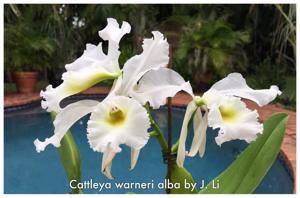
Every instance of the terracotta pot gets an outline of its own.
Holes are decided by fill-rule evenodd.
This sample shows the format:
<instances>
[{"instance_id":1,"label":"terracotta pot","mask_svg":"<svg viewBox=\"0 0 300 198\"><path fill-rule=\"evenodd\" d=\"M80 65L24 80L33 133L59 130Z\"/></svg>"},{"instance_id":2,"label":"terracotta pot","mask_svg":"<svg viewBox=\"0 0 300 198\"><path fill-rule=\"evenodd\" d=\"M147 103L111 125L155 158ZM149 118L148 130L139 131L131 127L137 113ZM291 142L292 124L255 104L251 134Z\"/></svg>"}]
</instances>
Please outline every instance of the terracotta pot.
<instances>
[{"instance_id":1,"label":"terracotta pot","mask_svg":"<svg viewBox=\"0 0 300 198\"><path fill-rule=\"evenodd\" d=\"M36 85L38 80L38 72L15 72L14 75L14 77L18 93L26 93L24 94L30 93L34 93L36 89Z\"/></svg>"}]
</instances>

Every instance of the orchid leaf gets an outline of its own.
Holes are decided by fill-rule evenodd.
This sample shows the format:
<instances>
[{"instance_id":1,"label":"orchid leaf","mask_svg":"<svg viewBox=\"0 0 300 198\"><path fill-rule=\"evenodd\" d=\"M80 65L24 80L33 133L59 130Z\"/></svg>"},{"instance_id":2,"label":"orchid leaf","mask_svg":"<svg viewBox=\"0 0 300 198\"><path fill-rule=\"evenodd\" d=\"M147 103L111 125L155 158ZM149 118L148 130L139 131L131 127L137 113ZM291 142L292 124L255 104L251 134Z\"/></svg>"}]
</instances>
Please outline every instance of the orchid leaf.
<instances>
[{"instance_id":1,"label":"orchid leaf","mask_svg":"<svg viewBox=\"0 0 300 198\"><path fill-rule=\"evenodd\" d=\"M172 167L171 174L171 181L173 184L178 183L180 183L180 189L172 188L170 191L171 194L193 194L197 193L197 189L196 188L192 189L192 187L190 188L185 188L185 183L187 183L195 185L195 182L191 174L184 168L179 168L175 162Z\"/></svg>"},{"instance_id":2,"label":"orchid leaf","mask_svg":"<svg viewBox=\"0 0 300 198\"><path fill-rule=\"evenodd\" d=\"M258 136L257 140L249 145L231 165L224 171L218 176L214 180L214 182L218 180L219 188L213 188L213 184L212 180L200 193L205 194L244 194L253 193L275 161L280 149L281 144L283 140L285 130L288 118L288 115L285 113L277 113L269 117L264 124L264 130L262 134Z\"/></svg>"},{"instance_id":3,"label":"orchid leaf","mask_svg":"<svg viewBox=\"0 0 300 198\"><path fill-rule=\"evenodd\" d=\"M64 136L61 141L61 146L57 148L58 153L69 181L73 180L77 180L73 184L73 186L78 186L75 184L81 181L81 164L80 153L78 148L74 140L70 130L68 130L68 131ZM72 193L75 194L81 194L82 192L81 190L76 188L77 189L72 189ZM52 120L54 121L56 114L52 111L51 116Z\"/></svg>"}]
</instances>

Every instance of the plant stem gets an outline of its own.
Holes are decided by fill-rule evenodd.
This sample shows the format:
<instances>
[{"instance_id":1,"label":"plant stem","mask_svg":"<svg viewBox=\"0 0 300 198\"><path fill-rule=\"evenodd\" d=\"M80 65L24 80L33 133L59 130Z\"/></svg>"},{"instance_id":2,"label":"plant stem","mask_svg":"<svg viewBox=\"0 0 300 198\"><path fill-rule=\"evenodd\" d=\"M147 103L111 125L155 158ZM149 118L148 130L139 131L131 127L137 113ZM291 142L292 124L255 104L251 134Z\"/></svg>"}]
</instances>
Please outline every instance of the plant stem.
<instances>
[{"instance_id":1,"label":"plant stem","mask_svg":"<svg viewBox=\"0 0 300 198\"><path fill-rule=\"evenodd\" d=\"M162 150L164 153L168 151L168 146L163 134L163 132L162 132L152 116L150 112L150 109L148 104L146 104L145 107L148 113L150 121L151 126L153 130L153 131L150 132L150 136L153 137L155 137L158 141L162 149Z\"/></svg>"},{"instance_id":2,"label":"plant stem","mask_svg":"<svg viewBox=\"0 0 300 198\"><path fill-rule=\"evenodd\" d=\"M167 152L168 150L167 142L166 141L164 137L162 132L154 120L153 119L151 125L154 130L155 130L156 134L156 136L155 136L159 143L161 147L163 152Z\"/></svg>"}]
</instances>

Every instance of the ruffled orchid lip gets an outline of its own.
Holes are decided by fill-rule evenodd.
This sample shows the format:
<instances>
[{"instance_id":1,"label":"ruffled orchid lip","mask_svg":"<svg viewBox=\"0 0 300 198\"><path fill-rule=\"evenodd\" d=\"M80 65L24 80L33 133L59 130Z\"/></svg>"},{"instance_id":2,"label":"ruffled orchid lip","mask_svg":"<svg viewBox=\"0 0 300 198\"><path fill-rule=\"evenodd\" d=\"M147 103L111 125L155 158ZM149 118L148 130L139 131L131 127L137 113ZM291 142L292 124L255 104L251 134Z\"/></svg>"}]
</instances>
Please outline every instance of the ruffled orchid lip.
<instances>
[{"instance_id":1,"label":"ruffled orchid lip","mask_svg":"<svg viewBox=\"0 0 300 198\"><path fill-rule=\"evenodd\" d=\"M132 149L132 153L130 169L133 169L137 161L138 154L140 149L145 146L149 138L149 135L147 130L150 126L148 115L144 107L135 100L131 98L123 96L113 96L108 99L110 100L105 100L98 105L92 113L89 121L88 122L88 141L91 148L95 151L104 153L103 156L102 172L111 179L112 177L110 172L112 161L116 153L122 152L120 145L124 144L128 146Z\"/></svg>"}]
</instances>

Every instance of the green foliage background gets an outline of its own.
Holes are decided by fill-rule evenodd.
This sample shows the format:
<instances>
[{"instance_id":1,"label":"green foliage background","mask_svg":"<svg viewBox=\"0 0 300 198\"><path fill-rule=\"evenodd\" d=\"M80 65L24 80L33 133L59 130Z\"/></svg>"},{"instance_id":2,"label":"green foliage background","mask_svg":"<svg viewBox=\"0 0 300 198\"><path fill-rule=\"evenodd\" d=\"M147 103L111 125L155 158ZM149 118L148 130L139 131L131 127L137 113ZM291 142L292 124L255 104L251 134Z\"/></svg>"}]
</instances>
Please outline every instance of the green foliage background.
<instances>
[{"instance_id":1,"label":"green foliage background","mask_svg":"<svg viewBox=\"0 0 300 198\"><path fill-rule=\"evenodd\" d=\"M98 35L98 31L106 26L106 18L111 17L115 18L120 22L124 20L129 22L132 27L131 34L125 36L120 44L121 56L119 61L121 66L133 55L141 52L141 45L144 37L150 37L153 30L159 30L166 36L172 47L172 67L192 83L195 90L199 92L205 91L212 83L234 71L242 73L253 88L267 88L272 84L277 84L284 93L277 101L291 109L295 109L296 94L296 43L296 6L287 4L283 5L257 5L253 4L233 5L171 5L167 4L155 5L113 4L115 5L103 4L92 5L60 4L42 5L6 4L4 8L5 23L4 32L5 78L7 82L11 81L11 73L15 71L30 70L37 70L41 72L44 80L49 80L51 72L57 73L58 77L64 70L64 65L71 62L81 55L87 43L98 44L101 40ZM104 42L104 48L108 44Z\"/></svg>"}]
</instances>

